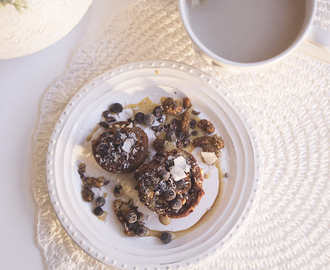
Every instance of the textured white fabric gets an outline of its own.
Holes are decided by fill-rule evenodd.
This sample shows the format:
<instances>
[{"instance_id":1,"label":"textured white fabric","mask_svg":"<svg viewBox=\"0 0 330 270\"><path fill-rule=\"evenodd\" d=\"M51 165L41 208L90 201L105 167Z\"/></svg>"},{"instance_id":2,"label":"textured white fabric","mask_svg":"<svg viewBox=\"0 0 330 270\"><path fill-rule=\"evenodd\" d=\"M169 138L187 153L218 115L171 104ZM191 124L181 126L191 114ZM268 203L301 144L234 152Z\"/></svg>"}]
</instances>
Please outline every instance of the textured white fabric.
<instances>
[{"instance_id":1,"label":"textured white fabric","mask_svg":"<svg viewBox=\"0 0 330 270\"><path fill-rule=\"evenodd\" d=\"M330 66L296 52L281 62L266 69L246 73L232 74L208 65L194 52L192 44L183 27L175 0L142 0L125 10L110 21L104 29L92 40L86 43L76 51L68 69L50 88L41 101L40 110L40 118L37 124L33 142L35 165L34 190L37 203L37 240L44 256L44 260L48 269L112 269L90 257L77 246L66 233L57 219L47 193L45 170L45 161L49 139L56 120L72 96L81 88L95 77L110 69L130 62L154 59L165 59L179 61L197 67L212 76L229 89L234 96L243 104L254 121L260 136L264 160L264 175L261 197L256 211L250 223L245 230L231 246L216 259L197 269L330 269L330 170ZM330 0L323 0L318 2L318 9L315 24L330 32Z\"/></svg>"}]
</instances>

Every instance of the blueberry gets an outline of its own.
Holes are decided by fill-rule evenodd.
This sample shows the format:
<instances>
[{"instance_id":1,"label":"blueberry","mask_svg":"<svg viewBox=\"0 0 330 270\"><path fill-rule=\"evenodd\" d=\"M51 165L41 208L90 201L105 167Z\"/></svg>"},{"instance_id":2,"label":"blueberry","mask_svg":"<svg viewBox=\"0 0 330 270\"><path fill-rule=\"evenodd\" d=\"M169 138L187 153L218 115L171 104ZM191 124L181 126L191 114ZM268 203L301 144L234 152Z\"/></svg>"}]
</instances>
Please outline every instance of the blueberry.
<instances>
[{"instance_id":1,"label":"blueberry","mask_svg":"<svg viewBox=\"0 0 330 270\"><path fill-rule=\"evenodd\" d=\"M162 170L159 175L159 178L163 181L167 181L169 178L170 177L170 173L168 171L164 170Z\"/></svg>"},{"instance_id":2,"label":"blueberry","mask_svg":"<svg viewBox=\"0 0 330 270\"><path fill-rule=\"evenodd\" d=\"M180 198L176 198L174 199L170 202L171 209L172 208L174 210L180 210L182 207L182 202Z\"/></svg>"},{"instance_id":3,"label":"blueberry","mask_svg":"<svg viewBox=\"0 0 330 270\"><path fill-rule=\"evenodd\" d=\"M179 189L184 189L186 186L187 185L185 180L183 179L180 180L176 182L176 187Z\"/></svg>"},{"instance_id":4,"label":"blueberry","mask_svg":"<svg viewBox=\"0 0 330 270\"><path fill-rule=\"evenodd\" d=\"M174 142L176 140L176 136L174 130L170 130L166 132L166 140L170 142Z\"/></svg>"},{"instance_id":5,"label":"blueberry","mask_svg":"<svg viewBox=\"0 0 330 270\"><path fill-rule=\"evenodd\" d=\"M171 233L169 232L164 232L164 234L163 232L160 238L161 240L164 244L167 244L171 242L173 238Z\"/></svg>"},{"instance_id":6,"label":"blueberry","mask_svg":"<svg viewBox=\"0 0 330 270\"><path fill-rule=\"evenodd\" d=\"M99 197L97 198L95 204L96 202L96 206L101 207L105 204L105 198L103 197Z\"/></svg>"},{"instance_id":7,"label":"blueberry","mask_svg":"<svg viewBox=\"0 0 330 270\"><path fill-rule=\"evenodd\" d=\"M128 222L129 223L133 223L137 221L137 216L134 212L130 212L127 216L126 218Z\"/></svg>"},{"instance_id":8,"label":"blueberry","mask_svg":"<svg viewBox=\"0 0 330 270\"><path fill-rule=\"evenodd\" d=\"M100 207L96 207L94 210L94 214L97 216L99 216L103 214L103 209Z\"/></svg>"},{"instance_id":9,"label":"blueberry","mask_svg":"<svg viewBox=\"0 0 330 270\"><path fill-rule=\"evenodd\" d=\"M174 190L172 189L170 189L165 192L165 197L167 201L172 201L176 196L176 194Z\"/></svg>"},{"instance_id":10,"label":"blueberry","mask_svg":"<svg viewBox=\"0 0 330 270\"><path fill-rule=\"evenodd\" d=\"M97 146L96 151L101 157L103 157L108 154L109 147L108 145L104 143L101 143Z\"/></svg>"},{"instance_id":11,"label":"blueberry","mask_svg":"<svg viewBox=\"0 0 330 270\"><path fill-rule=\"evenodd\" d=\"M163 115L163 110L161 106L156 106L153 111L153 115L156 117L162 117Z\"/></svg>"},{"instance_id":12,"label":"blueberry","mask_svg":"<svg viewBox=\"0 0 330 270\"><path fill-rule=\"evenodd\" d=\"M182 139L183 137L183 133L180 131L176 131L175 134L178 139Z\"/></svg>"},{"instance_id":13,"label":"blueberry","mask_svg":"<svg viewBox=\"0 0 330 270\"><path fill-rule=\"evenodd\" d=\"M153 114L147 114L146 116L145 114L144 123L146 126L151 126L154 122L155 118Z\"/></svg>"},{"instance_id":14,"label":"blueberry","mask_svg":"<svg viewBox=\"0 0 330 270\"><path fill-rule=\"evenodd\" d=\"M123 106L119 103L115 103L113 104L109 107L109 111L115 113L119 113L123 111Z\"/></svg>"},{"instance_id":15,"label":"blueberry","mask_svg":"<svg viewBox=\"0 0 330 270\"><path fill-rule=\"evenodd\" d=\"M117 197L123 196L125 192L122 186L121 185L117 185L114 190L114 196Z\"/></svg>"},{"instance_id":16,"label":"blueberry","mask_svg":"<svg viewBox=\"0 0 330 270\"><path fill-rule=\"evenodd\" d=\"M147 228L145 226L141 225L139 226L138 226L136 230L136 234L140 237L142 237L146 235L147 233Z\"/></svg>"},{"instance_id":17,"label":"blueberry","mask_svg":"<svg viewBox=\"0 0 330 270\"><path fill-rule=\"evenodd\" d=\"M139 112L135 114L135 121L138 123L143 123L144 122L145 114L143 112Z\"/></svg>"}]
</instances>

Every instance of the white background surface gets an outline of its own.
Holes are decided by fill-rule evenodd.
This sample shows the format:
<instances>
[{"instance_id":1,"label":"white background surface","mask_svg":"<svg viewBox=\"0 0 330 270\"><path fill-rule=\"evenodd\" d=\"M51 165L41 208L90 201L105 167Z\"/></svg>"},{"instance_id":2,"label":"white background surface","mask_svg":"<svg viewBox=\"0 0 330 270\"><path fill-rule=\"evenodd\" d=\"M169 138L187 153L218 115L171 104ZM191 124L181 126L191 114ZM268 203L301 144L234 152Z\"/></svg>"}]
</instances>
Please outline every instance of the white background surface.
<instances>
[{"instance_id":1,"label":"white background surface","mask_svg":"<svg viewBox=\"0 0 330 270\"><path fill-rule=\"evenodd\" d=\"M41 98L53 81L63 74L76 48L95 35L101 30L108 18L116 14L121 10L137 0L94 0L88 11L77 26L65 37L53 45L42 51L22 58L7 60L0 60L0 116L1 138L0 163L1 173L0 206L0 269L45 269L41 253L36 243L35 237L35 213L36 209L32 189L32 183L33 163L31 142L36 122L38 118L39 103Z\"/></svg>"}]
</instances>

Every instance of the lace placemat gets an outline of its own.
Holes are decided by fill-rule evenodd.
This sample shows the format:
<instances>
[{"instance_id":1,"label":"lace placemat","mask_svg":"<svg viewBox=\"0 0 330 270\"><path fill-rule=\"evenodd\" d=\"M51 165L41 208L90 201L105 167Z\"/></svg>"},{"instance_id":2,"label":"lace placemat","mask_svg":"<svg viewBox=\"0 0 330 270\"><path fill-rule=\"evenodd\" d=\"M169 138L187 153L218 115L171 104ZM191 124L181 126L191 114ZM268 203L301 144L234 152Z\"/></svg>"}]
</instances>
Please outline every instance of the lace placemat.
<instances>
[{"instance_id":1,"label":"lace placemat","mask_svg":"<svg viewBox=\"0 0 330 270\"><path fill-rule=\"evenodd\" d=\"M72 96L93 78L112 68L131 62L154 59L161 59L178 61L197 67L212 76L229 89L234 96L243 104L254 121L260 136L264 160L264 175L261 197L256 211L250 223L245 230L231 246L217 258L197 269L330 269L330 145L330 66L296 52L281 62L266 69L249 73L232 74L208 65L194 52L192 44L183 27L175 0L141 0L113 18L99 34L76 51L67 70L49 89L42 99L40 106L40 116L33 139L33 146L35 163L34 190L37 206L36 232L39 246L42 251L47 269L112 269L89 256L74 243L62 227L53 210L47 191L45 171L45 163L49 139L56 121ZM318 1L318 8L315 24L330 32L330 0Z\"/></svg>"}]
</instances>

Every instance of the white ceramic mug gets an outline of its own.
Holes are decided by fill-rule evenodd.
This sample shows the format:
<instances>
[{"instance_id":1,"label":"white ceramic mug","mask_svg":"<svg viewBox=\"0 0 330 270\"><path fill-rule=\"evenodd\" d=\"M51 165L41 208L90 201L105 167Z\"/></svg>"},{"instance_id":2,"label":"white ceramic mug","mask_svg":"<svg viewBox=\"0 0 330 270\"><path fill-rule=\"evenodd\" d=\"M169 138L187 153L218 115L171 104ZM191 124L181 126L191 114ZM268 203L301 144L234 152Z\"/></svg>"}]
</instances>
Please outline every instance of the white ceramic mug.
<instances>
[{"instance_id":1,"label":"white ceramic mug","mask_svg":"<svg viewBox=\"0 0 330 270\"><path fill-rule=\"evenodd\" d=\"M182 20L188 34L192 40L196 49L210 64L222 66L232 71L239 71L257 67L263 67L281 60L295 50L299 51L326 63L330 63L330 32L324 30L313 25L313 21L316 11L317 0L179 0L179 7Z\"/></svg>"}]
</instances>

